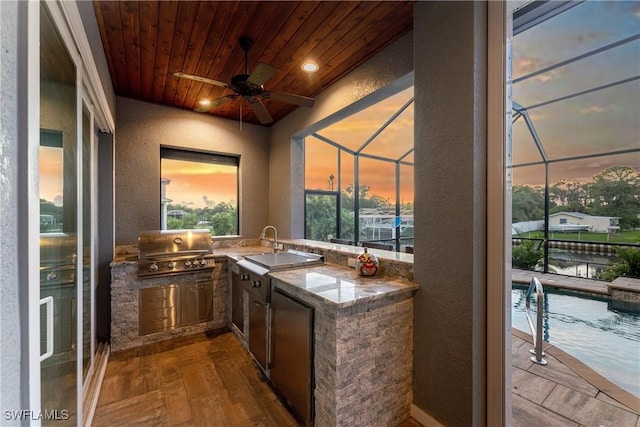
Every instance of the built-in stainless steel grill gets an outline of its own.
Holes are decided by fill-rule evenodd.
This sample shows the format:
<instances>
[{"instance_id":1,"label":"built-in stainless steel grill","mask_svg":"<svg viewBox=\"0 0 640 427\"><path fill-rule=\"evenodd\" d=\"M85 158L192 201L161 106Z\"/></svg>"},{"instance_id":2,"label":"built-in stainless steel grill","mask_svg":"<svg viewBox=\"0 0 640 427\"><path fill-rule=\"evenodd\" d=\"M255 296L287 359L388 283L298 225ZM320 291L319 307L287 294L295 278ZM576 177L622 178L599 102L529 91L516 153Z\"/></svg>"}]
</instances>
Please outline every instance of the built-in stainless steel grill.
<instances>
[{"instance_id":1,"label":"built-in stainless steel grill","mask_svg":"<svg viewBox=\"0 0 640 427\"><path fill-rule=\"evenodd\" d=\"M76 271L76 263L77 255L76 238L63 233L40 234L40 281L41 287L56 286L71 286L75 285Z\"/></svg>"},{"instance_id":2,"label":"built-in stainless steel grill","mask_svg":"<svg viewBox=\"0 0 640 427\"><path fill-rule=\"evenodd\" d=\"M138 277L153 277L208 270L213 269L215 264L212 252L212 237L208 229L193 229L191 230L157 230L141 231L138 236L139 255L138 260Z\"/></svg>"}]
</instances>

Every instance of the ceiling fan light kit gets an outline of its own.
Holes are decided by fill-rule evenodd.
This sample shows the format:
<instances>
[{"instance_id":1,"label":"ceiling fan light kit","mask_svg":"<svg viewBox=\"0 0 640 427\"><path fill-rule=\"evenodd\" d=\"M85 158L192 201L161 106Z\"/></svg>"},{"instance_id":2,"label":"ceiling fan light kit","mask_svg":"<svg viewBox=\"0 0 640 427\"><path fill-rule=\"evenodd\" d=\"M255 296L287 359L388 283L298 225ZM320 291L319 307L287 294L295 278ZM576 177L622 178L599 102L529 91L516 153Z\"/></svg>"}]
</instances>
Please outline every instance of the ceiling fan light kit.
<instances>
[{"instance_id":1,"label":"ceiling fan light kit","mask_svg":"<svg viewBox=\"0 0 640 427\"><path fill-rule=\"evenodd\" d=\"M240 37L239 43L245 54L245 73L232 76L230 84L200 76L179 72L172 73L179 78L183 78L231 89L234 93L216 99L208 102L200 102L200 106L195 108L195 112L207 112L228 101L233 100L240 96L245 99L260 122L265 125L274 121L260 99L270 99L312 108L314 102L313 98L304 96L272 91L265 90L263 84L276 74L277 69L267 64L259 63L252 72L248 74L248 52L254 42L248 37Z\"/></svg>"}]
</instances>

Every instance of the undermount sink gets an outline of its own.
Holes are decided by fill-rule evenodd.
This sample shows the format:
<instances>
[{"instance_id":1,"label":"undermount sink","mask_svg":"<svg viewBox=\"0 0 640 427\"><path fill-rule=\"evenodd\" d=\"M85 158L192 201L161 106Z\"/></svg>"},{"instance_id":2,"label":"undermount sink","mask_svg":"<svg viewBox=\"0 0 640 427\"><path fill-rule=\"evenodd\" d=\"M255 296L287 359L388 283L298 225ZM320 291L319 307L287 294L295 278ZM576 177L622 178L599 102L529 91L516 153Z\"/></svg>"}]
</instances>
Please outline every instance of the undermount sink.
<instances>
[{"instance_id":1,"label":"undermount sink","mask_svg":"<svg viewBox=\"0 0 640 427\"><path fill-rule=\"evenodd\" d=\"M312 265L318 265L323 263L323 259L321 255L290 250L286 252L269 253L245 256L244 259L260 266L268 270L272 271L284 269Z\"/></svg>"}]
</instances>

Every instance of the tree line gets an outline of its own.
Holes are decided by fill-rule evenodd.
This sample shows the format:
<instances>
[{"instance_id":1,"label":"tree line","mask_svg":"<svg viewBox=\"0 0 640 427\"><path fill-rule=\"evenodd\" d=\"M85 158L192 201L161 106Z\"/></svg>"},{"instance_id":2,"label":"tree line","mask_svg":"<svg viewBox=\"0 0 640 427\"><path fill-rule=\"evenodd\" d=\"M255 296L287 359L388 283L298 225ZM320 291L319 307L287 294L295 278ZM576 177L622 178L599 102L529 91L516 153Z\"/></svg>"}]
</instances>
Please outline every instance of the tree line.
<instances>
[{"instance_id":1,"label":"tree line","mask_svg":"<svg viewBox=\"0 0 640 427\"><path fill-rule=\"evenodd\" d=\"M305 209L305 237L312 240L327 241L329 236L338 237L342 239L355 240L355 203L356 195L354 184L349 184L339 194L307 194ZM371 187L361 183L358 187L358 203L359 209L391 209L395 206L387 198L371 193ZM401 211L413 211L413 202L401 203ZM367 238L363 230L358 233L358 240L362 240ZM340 220L340 236L336 235L337 227L336 220ZM337 216L337 202L340 196L340 211ZM409 235L400 237L413 237Z\"/></svg>"},{"instance_id":2,"label":"tree line","mask_svg":"<svg viewBox=\"0 0 640 427\"><path fill-rule=\"evenodd\" d=\"M563 179L549 186L549 213L566 212L578 212L590 215L620 217L620 229L633 229L640 226L640 221L638 217L640 213L640 174L636 169L626 166L614 166L605 169L592 177L592 181L584 183ZM544 207L545 197L544 186L514 185L512 189L512 213L513 223L544 219Z\"/></svg>"},{"instance_id":3,"label":"tree line","mask_svg":"<svg viewBox=\"0 0 640 427\"><path fill-rule=\"evenodd\" d=\"M209 229L213 236L234 235L238 234L238 219L237 208L230 203L220 202L211 207L197 208L190 208L184 205L178 204L169 204L167 207L168 214L167 219L167 229L192 229L196 228Z\"/></svg>"}]
</instances>

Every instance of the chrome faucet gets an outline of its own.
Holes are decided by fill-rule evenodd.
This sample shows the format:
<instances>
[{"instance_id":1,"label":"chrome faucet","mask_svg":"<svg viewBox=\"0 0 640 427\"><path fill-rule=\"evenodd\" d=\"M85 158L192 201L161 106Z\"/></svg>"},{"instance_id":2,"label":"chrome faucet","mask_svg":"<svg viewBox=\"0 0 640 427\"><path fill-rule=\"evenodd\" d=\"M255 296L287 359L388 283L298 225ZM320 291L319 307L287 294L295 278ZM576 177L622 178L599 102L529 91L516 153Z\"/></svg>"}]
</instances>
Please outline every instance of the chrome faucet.
<instances>
[{"instance_id":1,"label":"chrome faucet","mask_svg":"<svg viewBox=\"0 0 640 427\"><path fill-rule=\"evenodd\" d=\"M260 239L264 239L266 234L267 229L273 229L274 236L274 240L273 249L274 253L278 253L277 229L273 226L272 225L268 225L264 227L260 236Z\"/></svg>"}]
</instances>

